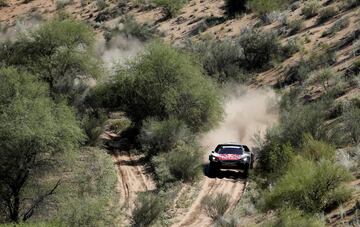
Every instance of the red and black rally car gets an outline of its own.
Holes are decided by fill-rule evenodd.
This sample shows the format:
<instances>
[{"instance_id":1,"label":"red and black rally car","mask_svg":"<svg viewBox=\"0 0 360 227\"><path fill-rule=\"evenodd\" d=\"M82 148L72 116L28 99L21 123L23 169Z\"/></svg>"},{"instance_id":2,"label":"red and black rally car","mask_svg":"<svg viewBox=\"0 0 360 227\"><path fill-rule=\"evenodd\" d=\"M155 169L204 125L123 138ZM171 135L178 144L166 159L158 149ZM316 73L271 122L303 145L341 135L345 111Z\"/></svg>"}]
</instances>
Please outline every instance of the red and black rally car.
<instances>
[{"instance_id":1,"label":"red and black rally car","mask_svg":"<svg viewBox=\"0 0 360 227\"><path fill-rule=\"evenodd\" d=\"M238 169L243 170L244 174L247 175L250 168L252 168L254 160L254 155L246 145L234 144L220 144L214 149L209 156L210 165L209 168L210 172L214 174L218 172L221 169Z\"/></svg>"}]
</instances>

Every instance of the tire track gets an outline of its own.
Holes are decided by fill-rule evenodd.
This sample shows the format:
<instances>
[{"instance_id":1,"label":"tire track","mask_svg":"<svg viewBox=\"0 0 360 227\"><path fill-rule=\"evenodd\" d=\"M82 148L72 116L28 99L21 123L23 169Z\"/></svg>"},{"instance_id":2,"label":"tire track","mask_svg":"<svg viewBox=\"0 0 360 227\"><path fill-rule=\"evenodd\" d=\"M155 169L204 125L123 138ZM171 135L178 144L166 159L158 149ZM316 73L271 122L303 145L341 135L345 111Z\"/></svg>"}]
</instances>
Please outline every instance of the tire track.
<instances>
[{"instance_id":1,"label":"tire track","mask_svg":"<svg viewBox=\"0 0 360 227\"><path fill-rule=\"evenodd\" d=\"M130 152L126 152L128 153L129 160L130 160L132 165L134 165L136 172L135 176L136 175L141 177L141 182L140 180L142 188L146 190L149 190L149 188L146 182L147 180L142 170L139 166L140 165L137 165Z\"/></svg>"},{"instance_id":2,"label":"tire track","mask_svg":"<svg viewBox=\"0 0 360 227\"><path fill-rule=\"evenodd\" d=\"M200 215L201 213L201 202L203 198L207 195L211 194L213 190L214 190L218 187L221 182L217 179L212 179L206 178L204 183L202 187L202 189L194 202L189 209L185 215L181 215L185 217L179 222L172 226L175 227L191 226L192 223L196 221L196 217Z\"/></svg>"},{"instance_id":3,"label":"tire track","mask_svg":"<svg viewBox=\"0 0 360 227\"><path fill-rule=\"evenodd\" d=\"M245 188L246 181L239 179L231 179L225 178L221 179L217 178L214 179L210 178L205 178L204 183L201 190L199 194L194 202L185 214L180 215L184 217L179 223L175 223L172 227L188 227L209 226L213 223L212 219L206 215L201 206L201 202L205 196L209 195L211 196L215 196L220 193L227 194L229 195L230 204L227 212L228 212L235 208L241 199L241 197Z\"/></svg>"},{"instance_id":4,"label":"tire track","mask_svg":"<svg viewBox=\"0 0 360 227\"><path fill-rule=\"evenodd\" d=\"M136 155L132 155L130 152L118 151L113 152L113 158L118 170L118 186L120 193L120 201L126 218L125 222L130 224L131 213L135 206L135 202L137 197L137 193L155 189L155 182L152 180L150 175L140 161L142 156ZM236 204L240 201L245 185L245 181L232 176L225 172L229 176L220 178L211 178L205 177L200 191L196 198L189 208L184 212L176 214L173 220L178 223L174 223L173 227L188 227L209 226L213 224L213 220L205 214L201 206L201 202L206 195L215 196L219 193L229 194L230 200L230 205L227 212L235 208Z\"/></svg>"},{"instance_id":5,"label":"tire track","mask_svg":"<svg viewBox=\"0 0 360 227\"><path fill-rule=\"evenodd\" d=\"M137 155L133 155L129 152L121 151L114 151L113 156L114 162L117 166L118 174L118 188L120 196L120 200L121 206L126 216L130 217L133 209L134 209L137 196L137 193L156 189L156 185L149 174L147 172L144 166L140 163L141 156Z\"/></svg>"}]
</instances>

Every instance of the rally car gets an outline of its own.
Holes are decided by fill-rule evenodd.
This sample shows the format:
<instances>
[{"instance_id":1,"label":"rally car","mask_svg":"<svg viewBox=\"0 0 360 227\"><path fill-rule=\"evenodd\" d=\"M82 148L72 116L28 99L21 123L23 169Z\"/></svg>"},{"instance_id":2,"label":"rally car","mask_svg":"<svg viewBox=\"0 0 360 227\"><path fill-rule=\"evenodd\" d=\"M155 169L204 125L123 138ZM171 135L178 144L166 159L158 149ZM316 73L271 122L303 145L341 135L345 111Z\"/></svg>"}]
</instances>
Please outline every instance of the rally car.
<instances>
[{"instance_id":1,"label":"rally car","mask_svg":"<svg viewBox=\"0 0 360 227\"><path fill-rule=\"evenodd\" d=\"M209 170L211 174L215 174L221 169L238 169L242 170L245 176L247 176L249 169L253 168L254 159L254 155L246 145L234 144L220 144L214 149L209 156L210 165L209 166Z\"/></svg>"}]
</instances>

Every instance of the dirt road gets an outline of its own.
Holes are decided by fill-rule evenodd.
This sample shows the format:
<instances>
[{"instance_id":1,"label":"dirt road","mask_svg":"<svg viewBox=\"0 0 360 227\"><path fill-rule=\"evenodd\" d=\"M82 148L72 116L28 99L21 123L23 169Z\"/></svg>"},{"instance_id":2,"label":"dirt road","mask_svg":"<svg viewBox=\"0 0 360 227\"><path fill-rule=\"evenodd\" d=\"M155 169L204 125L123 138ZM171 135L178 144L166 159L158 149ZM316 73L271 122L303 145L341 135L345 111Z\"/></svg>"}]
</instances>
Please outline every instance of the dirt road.
<instances>
[{"instance_id":1,"label":"dirt road","mask_svg":"<svg viewBox=\"0 0 360 227\"><path fill-rule=\"evenodd\" d=\"M230 197L230 206L228 211L232 210L240 200L242 195L245 188L246 180L238 177L238 173L231 171L223 171L218 178L209 178L205 176L201 190L194 202L185 213L176 214L178 216L174 219L174 223L173 227L204 226L210 226L213 222L211 218L207 216L201 208L201 202L205 196L210 195L216 196L219 193L228 194Z\"/></svg>"},{"instance_id":2,"label":"dirt road","mask_svg":"<svg viewBox=\"0 0 360 227\"><path fill-rule=\"evenodd\" d=\"M207 216L201 208L201 200L207 195L215 195L218 193L225 193L229 194L231 203L229 210L233 209L238 202L239 202L245 186L245 180L239 177L239 175L235 172L229 171L225 171L216 178L210 178L206 176L202 179L202 184L201 189L195 200L188 209L175 212L175 217L173 220L173 227L194 226L210 226L212 223L212 219ZM131 211L134 209L137 193L156 189L156 184L152 179L150 174L141 163L141 156L133 155L126 151L114 151L113 158L118 170L118 190L120 195L119 199L126 218L124 225L128 224L131 217Z\"/></svg>"},{"instance_id":3,"label":"dirt road","mask_svg":"<svg viewBox=\"0 0 360 227\"><path fill-rule=\"evenodd\" d=\"M141 163L141 156L137 155L133 155L126 151L114 151L113 156L114 161L117 166L118 172L118 189L120 196L120 202L124 211L126 216L129 218L134 207L137 195L137 193L156 189L156 184L152 179L150 174Z\"/></svg>"}]
</instances>

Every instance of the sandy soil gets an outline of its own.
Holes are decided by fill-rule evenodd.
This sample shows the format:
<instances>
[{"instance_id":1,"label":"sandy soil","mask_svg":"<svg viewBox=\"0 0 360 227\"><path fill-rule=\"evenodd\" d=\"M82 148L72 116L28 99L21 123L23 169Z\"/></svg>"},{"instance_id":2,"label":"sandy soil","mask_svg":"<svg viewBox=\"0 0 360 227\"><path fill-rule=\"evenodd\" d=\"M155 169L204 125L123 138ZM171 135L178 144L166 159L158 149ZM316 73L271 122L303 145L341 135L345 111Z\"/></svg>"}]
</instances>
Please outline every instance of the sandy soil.
<instances>
[{"instance_id":1,"label":"sandy soil","mask_svg":"<svg viewBox=\"0 0 360 227\"><path fill-rule=\"evenodd\" d=\"M150 174L141 163L141 156L137 155L133 155L129 152L121 151L115 151L113 154L114 163L117 165L118 175L118 190L120 195L119 199L126 217L129 219L131 213L134 208L136 199L137 197L137 193L156 189L156 184L152 179Z\"/></svg>"},{"instance_id":2,"label":"sandy soil","mask_svg":"<svg viewBox=\"0 0 360 227\"><path fill-rule=\"evenodd\" d=\"M173 227L198 226L210 226L213 222L211 218L207 216L201 208L201 202L203 198L207 195L212 195L216 196L216 194L221 193L230 195L230 206L228 211L232 210L239 201L244 190L246 181L243 179L236 177L237 173L228 171L224 171L221 175L227 176L223 178L210 178L206 177L203 181L203 184L200 192L194 202L190 207L185 213L179 213L175 218Z\"/></svg>"},{"instance_id":3,"label":"sandy soil","mask_svg":"<svg viewBox=\"0 0 360 227\"><path fill-rule=\"evenodd\" d=\"M247 181L240 176L242 175L235 171L223 171L215 178L210 178L206 176L202 179L202 185L199 193L194 201L189 208L184 210L182 209L175 210L175 217L173 220L173 227L188 226L210 226L212 223L212 219L206 215L204 211L201 208L201 200L207 195L215 195L219 193L229 194L231 203L228 211L232 210L240 200ZM131 218L131 213L135 206L135 202L137 197L137 193L156 189L156 184L152 179L150 174L141 163L141 156L137 155L133 155L128 152L122 151L114 151L113 156L114 162L117 166L118 174L118 189L120 196L119 201L126 217L126 221L125 225L129 223ZM173 203L176 204L176 198ZM181 196L181 191L178 195Z\"/></svg>"}]
</instances>

